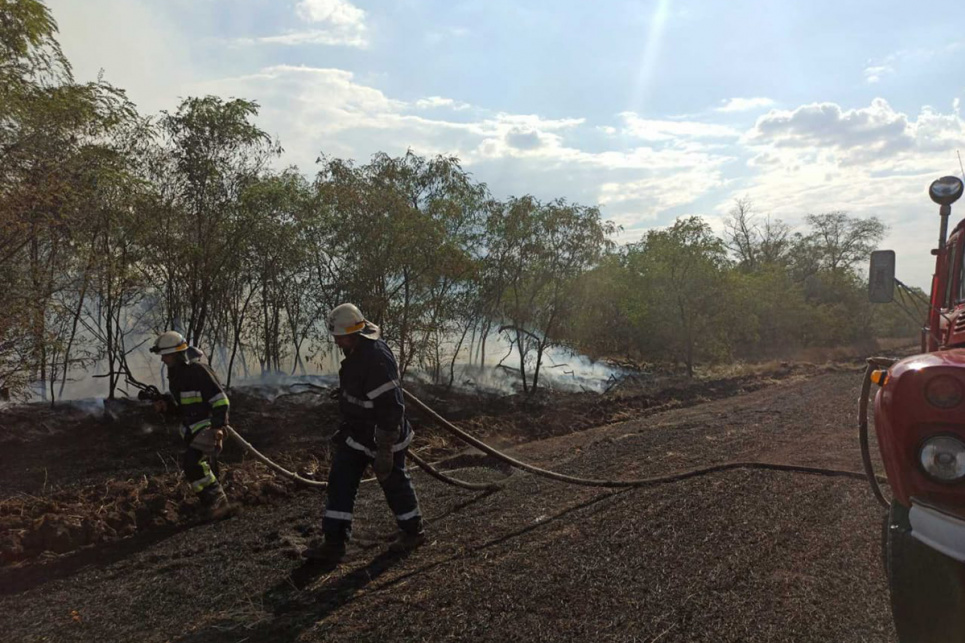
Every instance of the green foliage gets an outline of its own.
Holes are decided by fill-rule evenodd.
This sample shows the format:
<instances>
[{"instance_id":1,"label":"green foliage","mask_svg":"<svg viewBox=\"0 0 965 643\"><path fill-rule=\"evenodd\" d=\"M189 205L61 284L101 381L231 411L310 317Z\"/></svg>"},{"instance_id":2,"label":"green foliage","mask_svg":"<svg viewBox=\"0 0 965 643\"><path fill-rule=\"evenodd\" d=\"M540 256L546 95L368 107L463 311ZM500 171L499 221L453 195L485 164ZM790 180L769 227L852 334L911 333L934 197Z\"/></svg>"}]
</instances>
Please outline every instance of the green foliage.
<instances>
[{"instance_id":1,"label":"green foliage","mask_svg":"<svg viewBox=\"0 0 965 643\"><path fill-rule=\"evenodd\" d=\"M808 217L810 228L795 233L782 222L756 216L747 201L738 201L727 222L725 239L716 238L700 218L681 219L668 229L649 231L642 240L609 257L581 278L587 301L575 326L580 346L595 356L624 354L632 358L682 364L690 375L697 363L711 363L733 358L757 359L789 356L800 348L868 345L876 337L906 336L913 339L918 329L896 305L872 309L867 299L865 280L856 273L863 254L870 251L883 235L883 227L876 219L862 220L838 213Z\"/></svg>"},{"instance_id":2,"label":"green foliage","mask_svg":"<svg viewBox=\"0 0 965 643\"><path fill-rule=\"evenodd\" d=\"M240 99L228 101L210 96L185 99L174 114L164 114L160 121L163 142L149 168L150 178L157 188L152 225L145 230L144 244L158 251L158 260L145 267L151 281L162 294L156 328L181 327L190 341L200 344L211 329L208 324L218 315L214 305L225 285L224 276L226 268L248 242L253 229L240 207L243 192L256 182L280 151L267 135L250 122L257 114L257 104Z\"/></svg>"},{"instance_id":3,"label":"green foliage","mask_svg":"<svg viewBox=\"0 0 965 643\"><path fill-rule=\"evenodd\" d=\"M504 204L491 203L486 230L486 245L488 252L483 262L487 277L486 289L494 304L489 313L503 322L500 331L508 334L519 358L519 369L524 391L537 390L543 356L547 348L564 342L569 335L571 344L579 344L579 339L567 328L578 325L580 278L599 263L605 252L613 246L608 237L615 231L614 225L601 221L599 209L557 200L544 205L529 196L510 200ZM527 372L532 360L532 381Z\"/></svg>"},{"instance_id":4,"label":"green foliage","mask_svg":"<svg viewBox=\"0 0 965 643\"><path fill-rule=\"evenodd\" d=\"M70 67L56 39L57 26L48 8L39 0L0 0L0 104L6 108L15 107L25 94L52 83L71 83Z\"/></svg>"},{"instance_id":5,"label":"green foliage","mask_svg":"<svg viewBox=\"0 0 965 643\"><path fill-rule=\"evenodd\" d=\"M321 206L332 213L332 232L322 240L328 275L332 280L332 292L355 301L373 321L381 326L385 337L395 344L403 374L416 362L441 375L442 345L452 325L476 265L476 252L482 208L486 197L485 186L474 183L454 157L422 158L410 152L397 159L378 153L368 165L358 167L337 159L327 160L315 183Z\"/></svg>"},{"instance_id":6,"label":"green foliage","mask_svg":"<svg viewBox=\"0 0 965 643\"><path fill-rule=\"evenodd\" d=\"M137 124L136 112L121 91L103 82L75 84L55 38L56 26L46 7L30 0L0 2L0 120L0 269L11 284L0 293L0 304L6 314L0 324L0 387L17 389L33 378L55 383L71 365L80 313L90 282L90 245L109 191L103 188L117 175L127 173L127 135Z\"/></svg>"},{"instance_id":7,"label":"green foliage","mask_svg":"<svg viewBox=\"0 0 965 643\"><path fill-rule=\"evenodd\" d=\"M122 384L137 336L170 327L184 332L228 376L292 368L292 373L332 350L324 320L328 309L348 300L358 304L395 348L403 375L414 369L452 384L456 359L486 361L486 345L496 330L514 347L523 390L537 391L546 350L561 345L598 357L619 355L683 365L690 375L701 362L781 356L800 348L862 342L873 336L916 335L919 322L908 321L897 304L871 310L858 269L885 233L877 218L859 219L838 211L808 216L803 231L756 213L746 200L736 202L721 239L698 216L682 219L618 250L610 240L615 230L596 207L524 196L498 201L451 156L376 155L366 164L322 156L314 182L294 168L274 168L282 149L257 125L258 104L250 100L192 96L154 120L139 116L122 91L103 82L76 84L56 39L56 25L47 7L35 0L0 0L0 281L0 388L21 389L33 379L47 383L52 399L72 368L104 365L109 396Z\"/></svg>"},{"instance_id":8,"label":"green foliage","mask_svg":"<svg viewBox=\"0 0 965 643\"><path fill-rule=\"evenodd\" d=\"M712 234L708 225L696 216L678 220L670 229L649 231L642 241L628 249L627 265L639 295L647 298L637 306L637 323L647 329L645 340L646 353L684 364L691 375L696 360L725 357L728 348L725 340L726 326L721 323L725 308L719 305L728 298L726 274L729 264L723 242Z\"/></svg>"},{"instance_id":9,"label":"green foliage","mask_svg":"<svg viewBox=\"0 0 965 643\"><path fill-rule=\"evenodd\" d=\"M851 217L843 212L837 211L829 213L807 216L807 222L811 229L810 233L801 237L794 254L803 258L807 257L810 264L818 269L837 274L853 270L856 266L866 261L884 235L885 227L876 217L862 219Z\"/></svg>"}]
</instances>

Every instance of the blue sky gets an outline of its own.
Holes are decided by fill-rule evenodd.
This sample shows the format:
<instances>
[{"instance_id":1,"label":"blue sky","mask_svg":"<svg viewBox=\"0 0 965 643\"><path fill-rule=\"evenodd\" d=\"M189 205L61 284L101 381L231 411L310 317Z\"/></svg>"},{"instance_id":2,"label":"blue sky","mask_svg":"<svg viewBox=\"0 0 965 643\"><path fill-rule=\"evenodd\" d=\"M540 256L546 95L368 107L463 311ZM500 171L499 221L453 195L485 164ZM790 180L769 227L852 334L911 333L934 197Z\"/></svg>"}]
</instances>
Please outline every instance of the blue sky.
<instances>
[{"instance_id":1,"label":"blue sky","mask_svg":"<svg viewBox=\"0 0 965 643\"><path fill-rule=\"evenodd\" d=\"M965 90L965 36L957 23L958 3L935 2L910 10L906 2L682 2L677 0L526 3L501 0L380 2L351 0L49 0L78 80L93 79L102 68L106 79L124 88L145 113L174 108L181 97L210 93L254 99L262 105L259 124L283 142L286 162L311 175L319 152L364 161L374 152L453 153L499 197L523 193L600 205L605 216L624 226L620 241L636 241L645 231L689 214L703 215L719 233L735 198L749 198L757 212L800 226L806 214L843 210L859 216L878 215L891 229L883 246L897 249L899 276L908 283L926 287L932 267L928 253L937 235L937 210L924 193L931 179L959 172L956 150L965 148L965 126L958 107Z\"/></svg>"}]
</instances>

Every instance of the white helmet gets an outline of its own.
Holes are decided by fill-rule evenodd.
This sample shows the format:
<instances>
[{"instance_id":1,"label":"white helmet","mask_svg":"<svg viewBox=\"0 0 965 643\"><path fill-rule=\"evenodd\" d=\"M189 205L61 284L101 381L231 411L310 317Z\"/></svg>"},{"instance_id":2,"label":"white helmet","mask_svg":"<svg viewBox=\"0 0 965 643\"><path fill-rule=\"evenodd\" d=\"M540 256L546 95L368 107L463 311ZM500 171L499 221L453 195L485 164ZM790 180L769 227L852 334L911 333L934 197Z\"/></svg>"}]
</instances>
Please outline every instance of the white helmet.
<instances>
[{"instance_id":1,"label":"white helmet","mask_svg":"<svg viewBox=\"0 0 965 643\"><path fill-rule=\"evenodd\" d=\"M179 333L175 331L167 331L160 334L157 338L154 345L149 351L156 354L164 355L176 353L188 350L188 345L184 337Z\"/></svg>"},{"instance_id":2,"label":"white helmet","mask_svg":"<svg viewBox=\"0 0 965 643\"><path fill-rule=\"evenodd\" d=\"M380 335L379 327L366 320L357 306L347 303L335 307L328 316L328 331L335 336L341 336L359 333L368 339L378 339Z\"/></svg>"}]
</instances>

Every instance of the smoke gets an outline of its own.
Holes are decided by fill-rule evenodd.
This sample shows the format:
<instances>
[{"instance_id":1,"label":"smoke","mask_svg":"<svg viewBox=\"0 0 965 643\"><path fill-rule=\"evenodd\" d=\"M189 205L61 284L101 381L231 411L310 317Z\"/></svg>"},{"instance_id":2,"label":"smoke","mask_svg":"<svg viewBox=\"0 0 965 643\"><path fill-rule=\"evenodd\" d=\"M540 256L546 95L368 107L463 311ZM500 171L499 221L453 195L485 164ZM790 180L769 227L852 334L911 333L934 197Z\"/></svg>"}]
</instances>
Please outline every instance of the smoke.
<instances>
[{"instance_id":1,"label":"smoke","mask_svg":"<svg viewBox=\"0 0 965 643\"><path fill-rule=\"evenodd\" d=\"M593 392L602 393L615 379L624 375L625 371L594 361L583 355L561 348L551 348L544 353L539 375L539 387L566 392ZM487 358L485 367L478 364L457 363L454 372L454 386L466 390L475 390L486 393L508 394L521 392L523 388L519 367L518 352L501 339L497 342L499 357ZM535 366L535 358L526 363L527 382L532 383Z\"/></svg>"},{"instance_id":2,"label":"smoke","mask_svg":"<svg viewBox=\"0 0 965 643\"><path fill-rule=\"evenodd\" d=\"M314 374L293 376L282 374L269 374L262 377L245 379L238 383L237 387L233 387L247 394L264 398L270 401L274 401L280 395L296 392L312 391L318 388L330 390L338 387L338 374Z\"/></svg>"},{"instance_id":3,"label":"smoke","mask_svg":"<svg viewBox=\"0 0 965 643\"><path fill-rule=\"evenodd\" d=\"M470 355L470 347L463 345L453 368L453 385L458 389L493 394L510 394L522 391L518 353L503 335L493 334L487 340L487 356L484 366ZM604 392L615 378L623 376L625 372L566 349L557 347L545 350L540 370L539 383L540 388L569 392ZM302 359L307 372L303 374L269 373L263 375L232 378L232 389L272 400L283 394L309 389L309 385L329 389L336 387L340 355L334 350L322 355L306 356ZM97 376L106 373L106 364L96 363L88 370L70 372L61 394L59 381L54 387L58 399L90 412L103 412L102 398L108 394L108 379ZM128 354L128 365L134 378L140 383L155 386L162 391L167 389L166 373L161 361L143 347ZM38 402L49 400L49 388L35 382L28 392L28 401ZM122 379L118 384L117 397L137 398L137 390ZM422 382L431 382L431 376L416 365L407 372L407 377ZM225 363L223 352L216 348L210 353L216 357L215 369L226 382L222 369ZM527 379L531 383L536 361L531 353L526 364ZM449 381L449 368L444 364L442 371L443 384ZM0 401L0 408L10 404Z\"/></svg>"},{"instance_id":4,"label":"smoke","mask_svg":"<svg viewBox=\"0 0 965 643\"><path fill-rule=\"evenodd\" d=\"M87 414L92 414L101 415L105 412L105 407L103 398L80 398L67 401L66 404L72 408Z\"/></svg>"}]
</instances>

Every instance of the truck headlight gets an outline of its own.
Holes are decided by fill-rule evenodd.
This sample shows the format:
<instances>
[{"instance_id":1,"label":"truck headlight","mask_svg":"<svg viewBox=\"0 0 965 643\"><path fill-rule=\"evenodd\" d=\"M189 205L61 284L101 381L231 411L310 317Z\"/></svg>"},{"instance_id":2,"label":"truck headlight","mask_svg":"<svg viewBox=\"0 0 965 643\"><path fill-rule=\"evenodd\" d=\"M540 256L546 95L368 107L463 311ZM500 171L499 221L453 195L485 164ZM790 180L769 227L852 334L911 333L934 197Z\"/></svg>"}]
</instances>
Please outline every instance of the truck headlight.
<instances>
[{"instance_id":1,"label":"truck headlight","mask_svg":"<svg viewBox=\"0 0 965 643\"><path fill-rule=\"evenodd\" d=\"M965 477L965 443L958 439L950 436L936 436L926 440L920 450L919 456L922 468L930 476L940 481L947 482L953 482Z\"/></svg>"},{"instance_id":2,"label":"truck headlight","mask_svg":"<svg viewBox=\"0 0 965 643\"><path fill-rule=\"evenodd\" d=\"M963 400L963 389L957 379L949 375L940 375L930 379L925 386L924 394L927 401L932 405L937 407L946 409L955 407Z\"/></svg>"}]
</instances>

